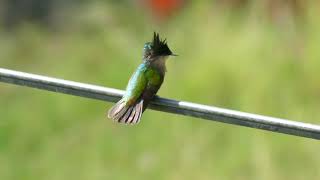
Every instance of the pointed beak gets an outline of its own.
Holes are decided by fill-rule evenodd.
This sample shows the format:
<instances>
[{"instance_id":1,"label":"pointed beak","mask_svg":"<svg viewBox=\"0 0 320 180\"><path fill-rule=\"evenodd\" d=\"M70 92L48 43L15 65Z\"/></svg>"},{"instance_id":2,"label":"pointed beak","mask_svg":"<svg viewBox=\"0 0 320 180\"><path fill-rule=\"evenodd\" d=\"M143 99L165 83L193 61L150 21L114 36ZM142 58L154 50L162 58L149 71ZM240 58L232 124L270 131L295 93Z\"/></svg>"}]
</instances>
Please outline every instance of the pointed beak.
<instances>
[{"instance_id":1,"label":"pointed beak","mask_svg":"<svg viewBox=\"0 0 320 180\"><path fill-rule=\"evenodd\" d=\"M179 56L176 54L172 54L169 56Z\"/></svg>"}]
</instances>

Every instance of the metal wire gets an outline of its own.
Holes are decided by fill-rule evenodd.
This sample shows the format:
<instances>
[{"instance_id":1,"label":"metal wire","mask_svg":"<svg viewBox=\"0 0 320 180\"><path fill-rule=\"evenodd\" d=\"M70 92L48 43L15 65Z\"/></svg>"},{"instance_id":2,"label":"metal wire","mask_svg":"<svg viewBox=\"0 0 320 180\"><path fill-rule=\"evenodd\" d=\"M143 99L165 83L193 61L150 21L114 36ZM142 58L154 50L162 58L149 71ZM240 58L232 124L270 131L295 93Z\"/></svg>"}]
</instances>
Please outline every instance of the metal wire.
<instances>
[{"instance_id":1,"label":"metal wire","mask_svg":"<svg viewBox=\"0 0 320 180\"><path fill-rule=\"evenodd\" d=\"M299 122L276 118L248 113L225 109L216 107L169 99L156 97L151 103L149 107L150 109L189 116L226 123L270 131L315 139L320 139L320 126L317 125ZM124 93L124 91L115 89L65 80L32 74L16 71L0 68L0 82L2 82L46 90L56 92L78 96L94 99L112 102L118 101Z\"/></svg>"}]
</instances>

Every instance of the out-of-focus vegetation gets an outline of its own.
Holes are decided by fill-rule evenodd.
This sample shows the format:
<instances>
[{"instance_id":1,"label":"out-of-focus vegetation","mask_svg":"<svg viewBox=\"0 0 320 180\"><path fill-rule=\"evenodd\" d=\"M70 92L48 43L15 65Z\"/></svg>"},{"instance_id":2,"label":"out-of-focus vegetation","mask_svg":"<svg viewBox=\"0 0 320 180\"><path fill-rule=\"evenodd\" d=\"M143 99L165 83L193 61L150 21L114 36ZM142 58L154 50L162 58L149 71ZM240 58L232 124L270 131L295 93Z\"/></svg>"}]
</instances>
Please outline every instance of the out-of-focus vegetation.
<instances>
[{"instance_id":1,"label":"out-of-focus vegetation","mask_svg":"<svg viewBox=\"0 0 320 180\"><path fill-rule=\"evenodd\" d=\"M107 2L92 1L72 8L65 8L56 17L56 29L52 31L36 23L22 22L13 29L8 29L2 26L0 36L0 67L111 87L124 89L131 74L140 62L143 43L151 39L153 31L157 31L167 39L172 50L180 56L168 60L168 73L159 94L161 96L255 113L315 123L320 122L320 85L319 81L320 57L319 45L320 37L319 10L315 4L307 5L303 13L303 21L296 21L295 15L276 16L276 22L268 16L263 5L256 3L249 3L240 10L218 5L210 1L187 1L179 11L165 20L156 20L141 3L134 2L121 3L117 1ZM0 179L60 179L221 179L252 179L279 180L283 179L300 180L320 178L320 145L317 141L181 116L153 111L145 111L140 125L134 127L115 124L105 118L105 113L112 104L76 97L4 84L0 84Z\"/></svg>"}]
</instances>

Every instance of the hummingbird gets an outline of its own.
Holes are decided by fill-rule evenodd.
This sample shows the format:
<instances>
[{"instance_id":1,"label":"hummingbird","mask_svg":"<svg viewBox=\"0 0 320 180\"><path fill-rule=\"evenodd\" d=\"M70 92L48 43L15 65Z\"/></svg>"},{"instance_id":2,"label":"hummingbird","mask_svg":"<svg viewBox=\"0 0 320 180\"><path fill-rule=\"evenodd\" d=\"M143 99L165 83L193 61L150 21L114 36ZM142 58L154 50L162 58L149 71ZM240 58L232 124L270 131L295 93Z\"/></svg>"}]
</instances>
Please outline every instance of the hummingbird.
<instances>
[{"instance_id":1,"label":"hummingbird","mask_svg":"<svg viewBox=\"0 0 320 180\"><path fill-rule=\"evenodd\" d=\"M144 44L142 62L137 68L131 77L127 85L125 93L122 98L108 111L108 118L120 123L131 124L135 124L139 123L143 112L145 111L147 107L150 102L155 96L157 92L161 86L163 82L166 71L166 61L169 56L177 56L172 53L167 44L166 39L160 39L159 34L154 31L152 42L148 42Z\"/></svg>"}]
</instances>

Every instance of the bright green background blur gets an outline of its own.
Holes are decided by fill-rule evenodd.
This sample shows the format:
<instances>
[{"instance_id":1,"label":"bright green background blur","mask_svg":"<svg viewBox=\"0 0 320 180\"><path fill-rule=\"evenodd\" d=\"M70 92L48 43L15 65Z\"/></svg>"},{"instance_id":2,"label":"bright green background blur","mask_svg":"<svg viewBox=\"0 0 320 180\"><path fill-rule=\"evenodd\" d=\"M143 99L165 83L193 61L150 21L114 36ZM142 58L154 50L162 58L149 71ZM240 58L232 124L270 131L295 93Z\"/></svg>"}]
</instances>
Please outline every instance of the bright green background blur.
<instances>
[{"instance_id":1,"label":"bright green background blur","mask_svg":"<svg viewBox=\"0 0 320 180\"><path fill-rule=\"evenodd\" d=\"M1 29L0 38L0 67L116 88L124 89L131 74L140 62L144 42L151 40L153 31L159 32L162 36L167 38L172 51L180 55L169 60L167 64L168 71L164 84L159 92L160 96L243 111L313 123L320 123L320 85L319 81L320 59L320 29L318 9L309 9L306 16L306 21L295 28L290 25L275 25L259 14L259 10L239 14L216 12L210 3L199 3L186 6L178 15L167 21L155 23L149 13L142 13L142 8L110 3L105 4L93 3L61 15L67 17L62 28L53 32L32 24L23 24L13 34ZM295 180L320 179L320 145L318 141L182 116L148 110L144 114L141 123L137 126L122 126L114 123L106 118L106 112L112 103L93 100L5 84L0 84L0 179L34 180L39 179L59 180L64 179L72 180L123 179L226 179L245 180L249 179L276 180L288 179Z\"/></svg>"}]
</instances>

